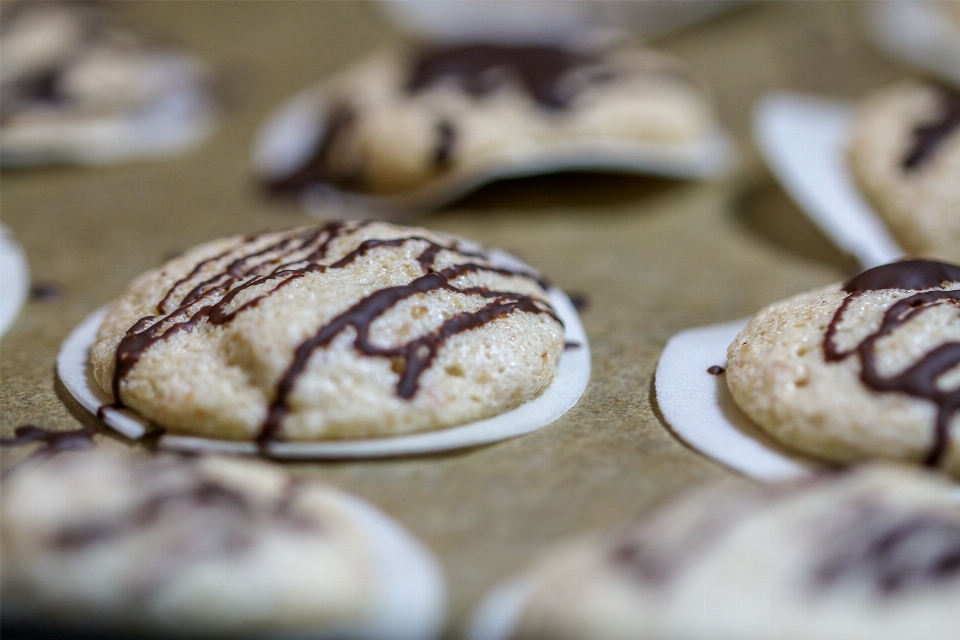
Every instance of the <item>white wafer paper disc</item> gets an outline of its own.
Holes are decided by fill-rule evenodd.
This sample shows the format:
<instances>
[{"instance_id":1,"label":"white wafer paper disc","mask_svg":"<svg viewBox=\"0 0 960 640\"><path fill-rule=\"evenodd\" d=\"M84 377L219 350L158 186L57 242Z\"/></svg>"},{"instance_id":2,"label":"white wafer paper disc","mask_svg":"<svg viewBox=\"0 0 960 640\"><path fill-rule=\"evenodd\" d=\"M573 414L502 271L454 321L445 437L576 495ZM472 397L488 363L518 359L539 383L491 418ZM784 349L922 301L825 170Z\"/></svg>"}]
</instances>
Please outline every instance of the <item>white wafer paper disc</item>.
<instances>
[{"instance_id":1,"label":"white wafer paper disc","mask_svg":"<svg viewBox=\"0 0 960 640\"><path fill-rule=\"evenodd\" d=\"M566 349L561 355L556 379L538 398L506 413L491 418L453 427L408 435L369 439L308 442L270 442L264 453L270 457L281 459L335 459L391 457L459 449L500 441L537 430L555 421L575 405L585 390L590 376L590 353L586 334L575 309L567 296L556 287L549 290L551 304L564 324L566 342L577 347ZM62 346L57 361L58 374L67 390L89 411L100 416L107 425L125 437L136 440L157 428L151 422L130 409L112 409L113 397L102 390L92 376L89 354L106 311L104 306L93 313L74 329ZM157 442L161 448L181 451L258 454L255 442L222 440L190 436L162 435Z\"/></svg>"},{"instance_id":2,"label":"white wafer paper disc","mask_svg":"<svg viewBox=\"0 0 960 640\"><path fill-rule=\"evenodd\" d=\"M847 103L790 93L775 93L767 96L760 101L753 114L754 135L770 168L803 211L843 250L854 256L865 269L887 263L902 257L905 253L892 237L878 214L859 191L846 163L846 147L852 124L853 110Z\"/></svg>"},{"instance_id":3,"label":"white wafer paper disc","mask_svg":"<svg viewBox=\"0 0 960 640\"><path fill-rule=\"evenodd\" d=\"M25 253L10 231L6 227L0 226L0 337L4 334L16 319L29 293L29 273Z\"/></svg>"},{"instance_id":4,"label":"white wafer paper disc","mask_svg":"<svg viewBox=\"0 0 960 640\"><path fill-rule=\"evenodd\" d=\"M347 513L370 536L376 584L369 618L359 625L349 628L310 633L309 638L391 640L430 640L439 636L443 629L446 611L446 588L442 570L434 555L404 528L373 505L353 495L340 492L341 506Z\"/></svg>"},{"instance_id":5,"label":"white wafer paper disc","mask_svg":"<svg viewBox=\"0 0 960 640\"><path fill-rule=\"evenodd\" d=\"M219 118L216 105L204 83L204 66L199 60L183 54L166 52L155 55L148 72L168 78L169 89L153 103L134 111L72 120L38 122L7 127L0 139L0 163L6 167L20 167L62 163L101 165L141 158L163 158L182 153L206 140L215 129Z\"/></svg>"},{"instance_id":6,"label":"white wafer paper disc","mask_svg":"<svg viewBox=\"0 0 960 640\"><path fill-rule=\"evenodd\" d=\"M726 174L736 162L737 153L731 136L717 127L700 140L684 144L602 140L558 141L536 145L521 151L512 151L508 157L491 160L489 165L448 172L438 179L410 191L394 195L372 196L338 190L328 185L307 189L302 196L304 206L310 213L322 218L342 218L358 211L377 211L399 214L438 207L480 186L497 180L573 170L627 172L685 179L714 178ZM276 110L261 127L255 142L252 157L253 170L263 179L284 177L307 160L324 132L327 106L321 90L313 88L301 92Z\"/></svg>"},{"instance_id":7,"label":"white wafer paper disc","mask_svg":"<svg viewBox=\"0 0 960 640\"><path fill-rule=\"evenodd\" d=\"M804 476L813 472L815 467L780 448L757 427L736 405L729 391L724 374L714 375L707 371L712 366L726 367L728 347L750 320L742 319L734 322L681 331L669 340L660 358L655 375L655 392L660 411L676 435L693 448L713 459L746 475L764 481L780 481Z\"/></svg>"},{"instance_id":8,"label":"white wafer paper disc","mask_svg":"<svg viewBox=\"0 0 960 640\"><path fill-rule=\"evenodd\" d=\"M907 2L899 1L871 2L865 3L867 33L875 45L898 60L936 74L955 85L960 86L960 17L951 16L947 3L940 1L915 0Z\"/></svg>"},{"instance_id":9,"label":"white wafer paper disc","mask_svg":"<svg viewBox=\"0 0 960 640\"><path fill-rule=\"evenodd\" d=\"M513 635L535 586L531 580L522 578L513 578L498 584L485 596L470 619L465 638L469 640L509 640Z\"/></svg>"},{"instance_id":10,"label":"white wafer paper disc","mask_svg":"<svg viewBox=\"0 0 960 640\"><path fill-rule=\"evenodd\" d=\"M378 4L383 14L402 30L429 41L448 43L453 42L495 42L513 44L565 43L571 45L609 42L638 36L645 39L664 36L740 6L743 2L736 0L686 0L682 2L668 2L644 0L608 0L602 4L589 0L565 0L561 2L544 2L540 0L514 0L508 3L492 3L487 0L459 0L455 2L437 2L433 0L380 0Z\"/></svg>"}]
</instances>

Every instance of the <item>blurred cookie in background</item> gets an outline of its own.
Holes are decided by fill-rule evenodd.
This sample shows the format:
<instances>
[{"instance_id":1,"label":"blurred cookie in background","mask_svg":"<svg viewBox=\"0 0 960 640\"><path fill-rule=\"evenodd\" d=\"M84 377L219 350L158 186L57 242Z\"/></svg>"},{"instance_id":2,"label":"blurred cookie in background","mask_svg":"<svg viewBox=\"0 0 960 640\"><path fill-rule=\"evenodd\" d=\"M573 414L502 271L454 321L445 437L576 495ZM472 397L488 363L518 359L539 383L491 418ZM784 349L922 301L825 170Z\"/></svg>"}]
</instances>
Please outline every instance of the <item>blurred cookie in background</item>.
<instances>
[{"instance_id":1,"label":"blurred cookie in background","mask_svg":"<svg viewBox=\"0 0 960 640\"><path fill-rule=\"evenodd\" d=\"M102 450L64 453L28 462L5 477L2 492L2 609L5 626L98 632L201 636L229 634L320 634L324 637L430 639L441 630L445 598L440 570L430 553L392 520L365 502L326 485L292 477L276 465L232 458L136 454Z\"/></svg>"},{"instance_id":2,"label":"blurred cookie in background","mask_svg":"<svg viewBox=\"0 0 960 640\"><path fill-rule=\"evenodd\" d=\"M700 489L663 506L619 533L598 535L549 550L532 567L492 592L477 613L469 640L571 640L588 637L609 640L680 638L753 640L817 638L825 640L948 639L955 636L960 599L960 500L956 488L930 472L889 466L873 466L787 483L749 486L722 484Z\"/></svg>"},{"instance_id":3,"label":"blurred cookie in background","mask_svg":"<svg viewBox=\"0 0 960 640\"><path fill-rule=\"evenodd\" d=\"M848 152L849 163L858 185L880 214L900 243L910 254L936 257L960 262L960 90L921 81L905 81L870 94L862 101L857 111Z\"/></svg>"},{"instance_id":4,"label":"blurred cookie in background","mask_svg":"<svg viewBox=\"0 0 960 640\"><path fill-rule=\"evenodd\" d=\"M713 177L724 172L732 162L733 146L718 124L707 91L679 59L649 50L583 51L554 46L474 43L447 45L410 45L381 51L290 100L267 121L255 144L253 160L256 173L273 194L294 194L320 215L332 215L353 208L406 212L435 207L494 179L567 170L611 170L691 178Z\"/></svg>"},{"instance_id":5,"label":"blurred cookie in background","mask_svg":"<svg viewBox=\"0 0 960 640\"><path fill-rule=\"evenodd\" d=\"M210 72L203 62L186 53L152 44L118 26L105 6L86 2L18 2L4 3L0 9L0 84L0 162L6 167L59 163L100 164L180 154L209 137L217 123L217 109L209 86Z\"/></svg>"}]
</instances>

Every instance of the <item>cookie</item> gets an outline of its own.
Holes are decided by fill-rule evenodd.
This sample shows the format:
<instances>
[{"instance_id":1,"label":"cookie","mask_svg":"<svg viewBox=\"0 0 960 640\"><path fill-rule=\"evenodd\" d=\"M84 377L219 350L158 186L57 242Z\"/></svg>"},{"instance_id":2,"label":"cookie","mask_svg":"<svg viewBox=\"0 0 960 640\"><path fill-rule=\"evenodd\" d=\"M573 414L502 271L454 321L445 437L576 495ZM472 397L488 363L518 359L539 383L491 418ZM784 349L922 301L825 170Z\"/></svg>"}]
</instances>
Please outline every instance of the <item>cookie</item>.
<instances>
[{"instance_id":1,"label":"cookie","mask_svg":"<svg viewBox=\"0 0 960 640\"><path fill-rule=\"evenodd\" d=\"M267 124L255 149L254 165L273 193L361 195L394 199L419 194L442 199L501 173L511 175L606 164L627 167L631 161L647 159L663 168L689 160L689 148L712 138L717 128L706 92L677 59L650 51L591 54L544 46L477 44L381 51L293 100Z\"/></svg>"},{"instance_id":2,"label":"cookie","mask_svg":"<svg viewBox=\"0 0 960 640\"><path fill-rule=\"evenodd\" d=\"M540 277L525 265L500 261L470 243L423 229L372 222L349 222L223 239L200 246L137 279L109 309L89 355L95 379L113 398L163 427L167 433L259 442L370 438L439 429L497 415L536 399L553 383L565 344L563 327Z\"/></svg>"},{"instance_id":3,"label":"cookie","mask_svg":"<svg viewBox=\"0 0 960 640\"><path fill-rule=\"evenodd\" d=\"M714 485L669 503L620 533L571 542L548 554L510 586L491 596L476 619L471 640L602 638L608 640L681 638L754 640L816 638L824 640L945 639L955 636L960 599L960 506L950 484L920 471L894 467L872 467L793 483L769 485ZM503 593L520 597L510 602Z\"/></svg>"},{"instance_id":4,"label":"cookie","mask_svg":"<svg viewBox=\"0 0 960 640\"><path fill-rule=\"evenodd\" d=\"M912 81L888 87L866 98L858 109L848 151L849 164L862 191L874 205L902 245L912 254L960 262L960 91Z\"/></svg>"},{"instance_id":5,"label":"cookie","mask_svg":"<svg viewBox=\"0 0 960 640\"><path fill-rule=\"evenodd\" d=\"M843 462L875 458L899 459L938 466L960 477L960 265L924 260L908 260L869 269L842 285L834 285L776 303L759 312L729 347L725 379L736 404L768 435L789 448L822 459Z\"/></svg>"},{"instance_id":6,"label":"cookie","mask_svg":"<svg viewBox=\"0 0 960 640\"><path fill-rule=\"evenodd\" d=\"M7 2L2 9L3 32L0 36L0 96L0 159L6 167L59 162L102 163L137 157L163 156L180 152L204 139L214 127L215 111L207 86L209 72L203 63L185 54L148 44L135 35L116 26L103 6L78 2Z\"/></svg>"},{"instance_id":7,"label":"cookie","mask_svg":"<svg viewBox=\"0 0 960 640\"><path fill-rule=\"evenodd\" d=\"M202 635L328 632L332 637L411 638L433 637L439 628L443 597L434 561L408 535L367 504L320 483L292 478L277 465L223 457L150 456L102 449L55 456L25 465L5 477L2 489L2 611L5 621L132 632ZM396 567L384 566L384 554L394 554L393 564L406 567L407 585L388 584Z\"/></svg>"}]
</instances>

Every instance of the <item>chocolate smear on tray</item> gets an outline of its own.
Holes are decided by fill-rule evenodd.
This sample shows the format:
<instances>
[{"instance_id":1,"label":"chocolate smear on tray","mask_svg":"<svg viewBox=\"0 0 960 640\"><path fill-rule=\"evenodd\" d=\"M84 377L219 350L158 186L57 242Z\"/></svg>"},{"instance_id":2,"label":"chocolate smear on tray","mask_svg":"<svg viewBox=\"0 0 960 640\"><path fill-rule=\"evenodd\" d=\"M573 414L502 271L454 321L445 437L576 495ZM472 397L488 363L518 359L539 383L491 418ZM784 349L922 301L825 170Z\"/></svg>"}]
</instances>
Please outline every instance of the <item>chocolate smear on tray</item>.
<instances>
[{"instance_id":1,"label":"chocolate smear on tray","mask_svg":"<svg viewBox=\"0 0 960 640\"><path fill-rule=\"evenodd\" d=\"M88 449L95 446L92 437L98 433L93 427L86 426L75 430L61 431L50 430L32 425L23 425L15 429L15 436L11 438L0 438L0 446L4 447L15 446L20 446L32 443L42 443L46 445L37 452L50 455L63 451Z\"/></svg>"},{"instance_id":2,"label":"chocolate smear on tray","mask_svg":"<svg viewBox=\"0 0 960 640\"><path fill-rule=\"evenodd\" d=\"M472 44L428 49L424 50L414 62L405 89L412 94L427 90L446 81L455 82L462 91L475 98L482 98L508 84L518 85L542 107L549 109L564 109L577 94L564 80L572 70L597 65L598 58L556 47L538 46L515 46L484 44ZM597 74L597 81L608 81L610 74Z\"/></svg>"},{"instance_id":3,"label":"chocolate smear on tray","mask_svg":"<svg viewBox=\"0 0 960 640\"><path fill-rule=\"evenodd\" d=\"M936 466L948 448L950 419L960 410L960 388L946 391L939 388L937 384L939 377L960 365L960 342L946 342L933 349L904 371L892 376L883 376L878 372L875 351L878 342L929 308L946 304L960 308L960 290L937 289L947 283L960 282L960 266L935 261L915 259L888 264L865 271L848 281L842 289L848 294L834 315L826 331L823 347L825 358L828 362L839 362L855 354L861 363L860 379L869 388L879 392L898 392L933 402L938 410L934 434L934 441L925 459L925 465ZM866 337L854 348L843 352L835 346L834 339L845 311L854 300L864 292L899 289L918 292L893 304L885 313L880 327Z\"/></svg>"},{"instance_id":4,"label":"chocolate smear on tray","mask_svg":"<svg viewBox=\"0 0 960 640\"><path fill-rule=\"evenodd\" d=\"M416 396L420 376L428 369L443 343L454 335L475 329L516 312L548 315L560 322L554 310L546 303L526 295L479 286L462 288L453 283L464 274L482 272L529 279L546 288L548 284L531 271L491 266L483 253L467 251L456 243L442 245L415 234L399 238L365 240L340 259L330 262L325 259L333 242L369 223L337 223L280 234L265 246L260 235L248 236L242 245L199 262L188 275L176 282L156 307L156 314L139 319L126 333L117 347L112 388L117 408L122 407L121 384L149 347L181 332L190 332L203 322L221 326L308 273L345 268L370 251L383 247L399 248L411 242L425 245L416 260L424 273L407 284L382 288L357 301L353 306L328 321L296 348L292 362L280 379L257 441L262 445L278 436L283 420L289 411L288 400L313 353L349 329L354 335L352 347L363 355L391 360L399 376L395 393L406 400ZM440 290L485 298L485 304L478 310L454 315L432 331L395 347L378 347L369 340L372 323L402 300ZM441 252L453 253L469 261L438 269L434 263ZM246 295L241 304L233 304L238 296L256 287L256 295Z\"/></svg>"},{"instance_id":5,"label":"chocolate smear on tray","mask_svg":"<svg viewBox=\"0 0 960 640\"><path fill-rule=\"evenodd\" d=\"M960 127L960 92L943 86L938 88L941 93L941 112L936 120L919 125L913 130L913 143L903 160L904 170L911 171L917 170L931 158L951 134Z\"/></svg>"}]
</instances>

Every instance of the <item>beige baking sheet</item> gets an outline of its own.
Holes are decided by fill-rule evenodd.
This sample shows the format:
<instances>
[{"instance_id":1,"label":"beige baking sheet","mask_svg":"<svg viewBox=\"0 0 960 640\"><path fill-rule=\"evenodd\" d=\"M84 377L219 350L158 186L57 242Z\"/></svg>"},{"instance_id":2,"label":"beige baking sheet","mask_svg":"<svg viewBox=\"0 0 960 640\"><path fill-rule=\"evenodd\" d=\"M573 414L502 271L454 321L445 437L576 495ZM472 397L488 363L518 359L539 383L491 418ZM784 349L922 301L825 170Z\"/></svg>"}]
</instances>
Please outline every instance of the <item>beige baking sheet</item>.
<instances>
[{"instance_id":1,"label":"beige baking sheet","mask_svg":"<svg viewBox=\"0 0 960 640\"><path fill-rule=\"evenodd\" d=\"M745 164L738 176L724 183L686 183L622 176L552 176L496 185L420 221L425 225L502 247L540 269L566 291L588 293L590 306L581 313L593 351L593 376L581 403L554 425L517 439L464 452L388 461L289 464L292 471L325 479L374 502L418 534L443 560L451 590L451 635L486 589L521 566L542 543L622 520L685 487L733 474L682 445L667 429L652 402L652 378L659 353L669 336L682 329L740 318L773 300L841 278L851 262L834 249L797 211L761 167L749 139L749 107L763 92L781 88L850 98L906 73L868 50L852 24L858 6L836 2L778 2L753 5L664 40L661 46L684 57L713 85L723 119L744 146ZM61 342L82 318L117 295L131 278L190 245L222 235L310 223L295 204L266 201L252 180L248 163L251 139L261 121L276 105L323 75L395 36L373 6L356 2L125 2L117 9L140 29L185 44L220 70L227 109L224 125L204 147L175 160L93 169L63 168L3 172L0 215L26 248L34 284L54 283L63 289L59 300L30 300L0 344L2 435L25 423L66 430L93 421L56 382L53 363ZM26 450L4 450L1 464L12 465Z\"/></svg>"}]
</instances>

